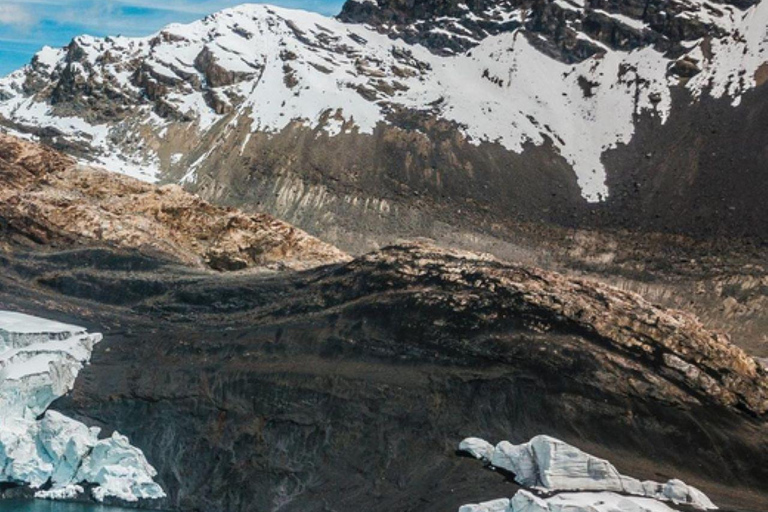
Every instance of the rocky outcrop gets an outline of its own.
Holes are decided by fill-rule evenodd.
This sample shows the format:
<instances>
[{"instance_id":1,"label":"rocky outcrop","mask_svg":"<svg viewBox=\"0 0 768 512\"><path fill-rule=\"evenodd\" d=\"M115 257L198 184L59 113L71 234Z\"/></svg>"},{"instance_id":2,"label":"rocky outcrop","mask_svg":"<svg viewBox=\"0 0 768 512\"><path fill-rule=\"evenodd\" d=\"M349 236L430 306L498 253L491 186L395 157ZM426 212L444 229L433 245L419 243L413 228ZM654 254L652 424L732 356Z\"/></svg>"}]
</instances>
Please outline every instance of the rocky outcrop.
<instances>
[{"instance_id":1,"label":"rocky outcrop","mask_svg":"<svg viewBox=\"0 0 768 512\"><path fill-rule=\"evenodd\" d=\"M44 147L0 134L0 221L6 238L45 246L70 247L85 243L101 243L155 253L189 265L203 265L219 270L237 270L254 267L271 268L301 268L344 261L348 258L344 253L269 215L246 215L236 210L216 207L173 185L159 187L103 170L79 166L72 160Z\"/></svg>"},{"instance_id":2,"label":"rocky outcrop","mask_svg":"<svg viewBox=\"0 0 768 512\"><path fill-rule=\"evenodd\" d=\"M683 49L679 42L692 41L705 36L722 35L725 31L720 27L726 24L735 3L723 2L719 7L712 7L708 17L691 15L698 7L682 1L663 2L653 1L610 2L601 0L549 2L535 1L436 1L415 3L402 0L381 0L371 1L349 0L343 6L340 19L353 23L364 23L413 44L423 44L438 53L460 53L472 49L487 37L521 29L529 33L541 50L565 62L578 62L597 54L603 54L607 48L628 51L652 45L663 51L678 52ZM737 4L741 10L758 2L748 0Z\"/></svg>"},{"instance_id":3,"label":"rocky outcrop","mask_svg":"<svg viewBox=\"0 0 768 512\"><path fill-rule=\"evenodd\" d=\"M692 315L655 306L635 294L621 292L597 283L570 279L556 273L521 267L498 267L493 262L483 263L463 259L461 253L450 253L446 262L442 252L433 248L417 246L368 255L353 263L359 265L364 262L391 269L394 275L407 280L411 276L420 280L434 281L448 288L463 287L472 288L473 292L444 299L458 312L470 312L473 319L478 322L486 318L482 313L490 303L498 304L489 310L490 319L495 315L506 316L506 308L492 296L499 294L508 297L525 312L521 320L532 328L540 321L545 331L554 327L552 322L584 334L596 343L655 368L652 373L675 382L675 386L725 406L736 407L758 416L764 415L768 409L768 375L755 359L731 343L727 336L705 329ZM646 375L652 382L657 376ZM485 270L478 274L478 264Z\"/></svg>"},{"instance_id":4,"label":"rocky outcrop","mask_svg":"<svg viewBox=\"0 0 768 512\"><path fill-rule=\"evenodd\" d=\"M256 72L255 68L252 73L233 71L219 64L216 56L207 45L202 50L195 59L194 63L195 69L202 73L209 87L216 88L216 87L229 86L252 77Z\"/></svg>"}]
</instances>

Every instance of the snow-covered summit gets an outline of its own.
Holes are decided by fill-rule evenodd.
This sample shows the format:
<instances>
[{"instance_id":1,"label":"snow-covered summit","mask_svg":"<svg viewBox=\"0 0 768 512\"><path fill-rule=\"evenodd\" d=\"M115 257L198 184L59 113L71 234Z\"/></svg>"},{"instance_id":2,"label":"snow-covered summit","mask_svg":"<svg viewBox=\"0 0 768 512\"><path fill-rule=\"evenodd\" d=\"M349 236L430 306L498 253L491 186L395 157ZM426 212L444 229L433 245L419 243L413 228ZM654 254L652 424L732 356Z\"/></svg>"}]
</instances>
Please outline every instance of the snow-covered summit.
<instances>
[{"instance_id":1,"label":"snow-covered summit","mask_svg":"<svg viewBox=\"0 0 768 512\"><path fill-rule=\"evenodd\" d=\"M237 145L245 151L253 134L275 135L297 124L329 135L373 136L377 126L399 124L398 115L409 111L450 123L474 144L491 143L521 154L527 146L551 144L573 168L584 197L593 202L609 195L602 155L607 150L632 140L637 119L645 114L666 123L672 106L672 89L688 87L693 101L704 94L731 95L737 103L739 95L759 82L765 42L761 31L768 17L768 2L742 10L733 5L714 6L693 0L673 2L664 31L658 19L663 13L627 16L597 2L573 3L563 0L549 4L551 21L568 35L556 40L535 12L509 2L482 3L484 11L475 12L461 2L451 14L418 13L415 20L392 10L392 19L415 26L425 19L434 25L428 32L441 35L450 24L449 39L470 38L473 44L438 53L428 37L404 37L398 25L378 24L350 13L393 8L386 2L350 2L340 19L259 4L247 4L228 9L187 25L173 24L146 38L77 36L65 49L45 48L29 65L0 81L0 114L13 129L45 135L73 153L147 180L157 180L176 168L186 167L182 182L195 182L197 168L218 158L217 147ZM593 20L594 16L611 18L611 31ZM578 51L573 58L563 56L563 47ZM579 53L583 43L590 49Z\"/></svg>"}]
</instances>

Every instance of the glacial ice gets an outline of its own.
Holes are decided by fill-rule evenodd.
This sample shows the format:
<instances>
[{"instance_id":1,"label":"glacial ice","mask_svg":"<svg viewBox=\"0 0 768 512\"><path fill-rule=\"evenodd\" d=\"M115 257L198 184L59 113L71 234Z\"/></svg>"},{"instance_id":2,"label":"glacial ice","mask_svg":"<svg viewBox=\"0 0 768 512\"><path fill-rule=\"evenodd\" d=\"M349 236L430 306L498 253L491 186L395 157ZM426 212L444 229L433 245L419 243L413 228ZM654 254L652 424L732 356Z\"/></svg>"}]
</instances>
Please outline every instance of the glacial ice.
<instances>
[{"instance_id":1,"label":"glacial ice","mask_svg":"<svg viewBox=\"0 0 768 512\"><path fill-rule=\"evenodd\" d=\"M547 498L538 497L529 491L519 490L512 499L504 498L476 504L465 505L459 508L459 512L676 512L664 503L649 498L629 497L610 492L563 493Z\"/></svg>"},{"instance_id":2,"label":"glacial ice","mask_svg":"<svg viewBox=\"0 0 768 512\"><path fill-rule=\"evenodd\" d=\"M0 310L0 407L4 418L24 418L33 419L43 413L54 400L72 389L76 376L90 357L94 345L101 340L101 334L87 334L83 328Z\"/></svg>"},{"instance_id":3,"label":"glacial ice","mask_svg":"<svg viewBox=\"0 0 768 512\"><path fill-rule=\"evenodd\" d=\"M549 492L576 491L595 491L578 495L585 499L592 494L618 493L642 497L656 502L663 501L687 505L700 509L713 509L717 508L705 494L677 479L662 483L651 481L643 481L623 475L609 462L586 453L579 449L560 440L540 434L524 444L517 445L504 441L498 443L488 457L488 446L479 438L466 438L459 446L459 450L482 460L489 462L491 466L511 472L520 485L536 490ZM523 507L522 503L510 505L512 512L536 512L550 510L540 499ZM623 505L627 511L644 511L642 507L631 508L629 502ZM624 510L617 503L615 509ZM592 507L599 512L602 508ZM581 510L574 507L574 512Z\"/></svg>"},{"instance_id":4,"label":"glacial ice","mask_svg":"<svg viewBox=\"0 0 768 512\"><path fill-rule=\"evenodd\" d=\"M520 490L509 502L508 508L499 509L498 512L675 512L669 507L663 503L653 499L637 497L627 497L616 493L606 492L563 493L547 498L541 498L526 490ZM486 512L481 507L477 512ZM497 512L494 508L493 512Z\"/></svg>"},{"instance_id":5,"label":"glacial ice","mask_svg":"<svg viewBox=\"0 0 768 512\"><path fill-rule=\"evenodd\" d=\"M494 452L494 446L490 443L482 439L469 437L463 440L460 444L458 450L461 452L466 453L476 458L490 462Z\"/></svg>"},{"instance_id":6,"label":"glacial ice","mask_svg":"<svg viewBox=\"0 0 768 512\"><path fill-rule=\"evenodd\" d=\"M130 502L164 497L165 493L153 480L156 472L139 449L131 445L126 437L116 432L109 438L99 440L100 429L88 426L54 411L46 411L52 402L72 389L79 372L90 359L95 344L102 340L101 334L89 334L83 328L7 311L0 311L0 445L0 481L28 485L34 489L46 488L36 492L35 497L49 499L71 499L85 493L82 483L95 484L91 495L98 501L113 497Z\"/></svg>"},{"instance_id":7,"label":"glacial ice","mask_svg":"<svg viewBox=\"0 0 768 512\"><path fill-rule=\"evenodd\" d=\"M494 500L477 504L471 504L460 507L459 512L508 512L510 508L510 499L504 498Z\"/></svg>"},{"instance_id":8,"label":"glacial ice","mask_svg":"<svg viewBox=\"0 0 768 512\"><path fill-rule=\"evenodd\" d=\"M94 445L89 457L83 459L75 480L99 484L93 491L93 497L99 501L103 501L105 497L111 496L126 501L137 501L137 499L151 499L165 497L162 489L152 480L156 473L155 469L149 464L141 450L131 445L127 437L116 432L109 438L101 440Z\"/></svg>"},{"instance_id":9,"label":"glacial ice","mask_svg":"<svg viewBox=\"0 0 768 512\"><path fill-rule=\"evenodd\" d=\"M55 488L43 491L37 491L34 496L39 499L58 500L71 500L76 498L84 493L84 487L77 485L70 485L60 488Z\"/></svg>"}]
</instances>

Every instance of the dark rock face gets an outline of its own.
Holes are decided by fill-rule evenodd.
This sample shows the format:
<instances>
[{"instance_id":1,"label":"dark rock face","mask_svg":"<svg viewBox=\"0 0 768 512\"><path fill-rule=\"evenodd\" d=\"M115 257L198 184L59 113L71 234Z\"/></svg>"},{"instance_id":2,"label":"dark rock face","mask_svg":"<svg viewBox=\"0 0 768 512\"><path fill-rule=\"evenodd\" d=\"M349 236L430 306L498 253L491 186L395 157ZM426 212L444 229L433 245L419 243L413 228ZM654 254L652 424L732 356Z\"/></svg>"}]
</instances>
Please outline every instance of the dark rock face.
<instances>
[{"instance_id":1,"label":"dark rock face","mask_svg":"<svg viewBox=\"0 0 768 512\"><path fill-rule=\"evenodd\" d=\"M253 76L253 74L243 73L236 73L228 70L217 63L215 55L211 52L209 48L205 47L195 59L194 63L196 69L204 75L208 86L213 88L232 85Z\"/></svg>"},{"instance_id":2,"label":"dark rock face","mask_svg":"<svg viewBox=\"0 0 768 512\"><path fill-rule=\"evenodd\" d=\"M242 206L246 209L267 211L352 252L364 252L400 237L433 236L440 227L448 225L474 230L521 220L540 220L566 224L574 221L574 214L586 210L586 202L581 196L575 175L567 163L549 144L542 146L529 145L522 155L507 150L498 144L487 143L476 145L460 134L452 123L436 121L427 116L403 112L393 115L396 126L380 125L371 136L353 133L328 137L324 132L293 124L277 134L240 134L232 132L226 140L220 139L216 158L199 165L197 182L187 187L214 203Z\"/></svg>"},{"instance_id":3,"label":"dark rock face","mask_svg":"<svg viewBox=\"0 0 768 512\"><path fill-rule=\"evenodd\" d=\"M441 54L459 53L471 49L486 37L522 28L541 51L570 64L604 52L598 42L612 49L627 51L651 45L662 51L677 52L682 50L680 42L694 40L706 36L714 36L724 33L716 24L688 15L699 8L683 2L652 0L588 0L582 3L565 0L558 2L535 0L476 1L438 0L419 2L401 0L351 1L346 2L339 17L344 21L369 24L394 37L398 37L410 43L420 43ZM752 0L722 3L744 9L758 2ZM711 10L712 18L724 17L728 14L714 6ZM586 35L589 39L580 38L579 33Z\"/></svg>"},{"instance_id":4,"label":"dark rock face","mask_svg":"<svg viewBox=\"0 0 768 512\"><path fill-rule=\"evenodd\" d=\"M685 106L688 96L678 91L669 121L664 126L653 120L643 119L637 123L637 132L630 144L607 152L604 159L609 170L607 182L612 193L605 205L604 223L646 230L687 233L700 237L725 237L746 236L768 241L768 208L764 201L764 191L768 189L768 173L763 163L768 156L768 87L763 85L744 95L739 106L733 107L730 99L703 99L694 106Z\"/></svg>"},{"instance_id":5,"label":"dark rock face","mask_svg":"<svg viewBox=\"0 0 768 512\"><path fill-rule=\"evenodd\" d=\"M5 253L0 281L0 306L83 323L106 333L89 366L83 370L74 393L54 407L89 424L109 425L127 434L160 471L159 480L170 496L167 506L206 511L285 510L451 510L463 503L514 493L514 486L477 470L472 462L455 456L456 442L470 434L519 442L539 433L554 435L615 462L622 472L643 478L659 472L680 477L708 493L718 504L743 510L763 510L768 500L761 487L766 478L765 419L766 374L752 359L687 316L657 308L630 294L546 272L424 246L401 246L366 256L351 263L298 274L218 275L176 267L144 257L99 249L52 254Z\"/></svg>"},{"instance_id":6,"label":"dark rock face","mask_svg":"<svg viewBox=\"0 0 768 512\"><path fill-rule=\"evenodd\" d=\"M129 93L107 81L93 80L91 72L93 64L88 61L84 47L88 42L80 38L75 38L66 48L66 65L62 68L54 83L36 80L36 72L31 72L25 86L35 95L48 98L54 111L59 115L82 115L91 122L104 122L123 118L134 105L145 103L141 95ZM162 87L150 85L146 93L149 98L158 96L162 91ZM34 63L33 69L37 66L44 66L40 63ZM137 74L137 80L141 81L142 75ZM109 53L103 58L108 59Z\"/></svg>"}]
</instances>

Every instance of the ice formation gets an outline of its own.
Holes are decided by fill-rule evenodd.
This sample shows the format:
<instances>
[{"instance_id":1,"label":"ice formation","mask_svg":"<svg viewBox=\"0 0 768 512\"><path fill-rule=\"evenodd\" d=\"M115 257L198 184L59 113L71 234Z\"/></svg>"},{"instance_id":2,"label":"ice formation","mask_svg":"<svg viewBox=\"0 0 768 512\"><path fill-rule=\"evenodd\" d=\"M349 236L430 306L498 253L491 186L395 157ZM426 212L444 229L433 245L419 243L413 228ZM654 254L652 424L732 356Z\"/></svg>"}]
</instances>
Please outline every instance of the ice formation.
<instances>
[{"instance_id":1,"label":"ice formation","mask_svg":"<svg viewBox=\"0 0 768 512\"><path fill-rule=\"evenodd\" d=\"M513 473L517 482L522 486L543 492L588 491L575 494L563 493L547 500L540 499L529 493L520 498L514 497L507 506L497 510L512 512L534 512L559 511L562 500L567 498L581 503L588 502L596 511L609 510L645 511L670 510L652 504L664 501L687 505L704 510L717 508L705 494L677 479L662 483L651 481L643 481L621 474L610 462L588 454L577 448L562 441L545 435L540 435L523 444L515 445L503 440L494 447L489 443L477 438L467 438L460 443L459 450L483 461L494 467ZM496 512L495 508L467 508L464 512ZM618 501L604 497L617 496L621 498L621 494L634 496L623 499L628 502L620 505ZM469 507L501 507L497 500ZM614 508L599 508L598 503L613 503ZM574 505L573 512L590 509L586 505L581 509ZM638 504L635 496L644 498Z\"/></svg>"},{"instance_id":2,"label":"ice formation","mask_svg":"<svg viewBox=\"0 0 768 512\"><path fill-rule=\"evenodd\" d=\"M0 449L0 482L28 485L37 490L36 497L51 499L71 499L84 493L83 483L93 484L92 496L99 501L112 497L127 501L165 497L164 491L153 480L156 472L139 449L131 445L126 437L116 432L109 438L99 440L100 428L90 427L57 412L46 410L53 401L71 390L79 372L89 360L95 344L101 340L101 335L87 333L85 329L14 312L0 311Z\"/></svg>"},{"instance_id":3,"label":"ice formation","mask_svg":"<svg viewBox=\"0 0 768 512\"><path fill-rule=\"evenodd\" d=\"M549 498L541 498L526 490L519 490L512 499L500 499L478 504L471 504L460 507L459 512L675 512L670 507L663 503L653 499L637 497L629 497L610 492L562 493Z\"/></svg>"}]
</instances>

